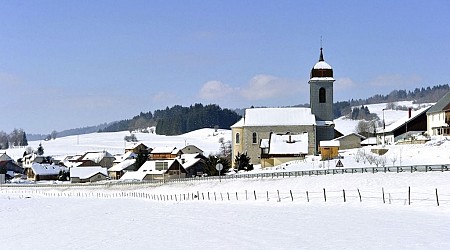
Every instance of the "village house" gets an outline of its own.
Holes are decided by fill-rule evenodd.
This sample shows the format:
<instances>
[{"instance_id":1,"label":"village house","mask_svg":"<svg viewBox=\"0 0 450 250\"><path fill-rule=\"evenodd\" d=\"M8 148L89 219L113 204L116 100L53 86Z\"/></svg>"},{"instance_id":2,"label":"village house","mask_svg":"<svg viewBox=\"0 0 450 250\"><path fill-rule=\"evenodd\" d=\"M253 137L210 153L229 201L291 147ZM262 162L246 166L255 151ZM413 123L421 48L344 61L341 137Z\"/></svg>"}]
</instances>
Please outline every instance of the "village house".
<instances>
[{"instance_id":1,"label":"village house","mask_svg":"<svg viewBox=\"0 0 450 250\"><path fill-rule=\"evenodd\" d=\"M332 67L324 61L323 52L321 47L319 60L313 67L311 71L309 83L310 95L310 108L254 108L246 109L243 118L232 126L232 159L241 153L246 153L250 158L250 164L261 164L261 159L260 140L269 138L271 134L287 134L296 135L307 134L308 138L308 154L317 154L320 141L327 140L331 140L335 138L335 132L333 118L333 86L334 80ZM232 166L235 167L235 162L232 161Z\"/></svg>"},{"instance_id":2,"label":"village house","mask_svg":"<svg viewBox=\"0 0 450 250\"><path fill-rule=\"evenodd\" d=\"M428 135L433 136L443 135L444 136L450 136L450 92L449 92L441 98L437 103L428 110L426 114L427 116L427 131Z\"/></svg>"},{"instance_id":3,"label":"village house","mask_svg":"<svg viewBox=\"0 0 450 250\"><path fill-rule=\"evenodd\" d=\"M73 162L82 163L78 165L79 167L100 166L105 168L109 168L112 167L115 160L114 156L112 156L109 152L105 151L102 151L98 152L88 152L84 154L78 158L74 158L69 161Z\"/></svg>"},{"instance_id":4,"label":"village house","mask_svg":"<svg viewBox=\"0 0 450 250\"><path fill-rule=\"evenodd\" d=\"M146 162L136 171L129 171L124 173L120 180L135 180L142 181L159 180L163 180L177 178L182 178L186 177L186 171L179 160L180 159L170 159L168 160L151 160Z\"/></svg>"},{"instance_id":5,"label":"village house","mask_svg":"<svg viewBox=\"0 0 450 250\"><path fill-rule=\"evenodd\" d=\"M179 160L186 171L186 177L188 177L203 176L206 163L206 158L203 154L199 153L195 153L191 154L183 154L178 157Z\"/></svg>"},{"instance_id":6,"label":"village house","mask_svg":"<svg viewBox=\"0 0 450 250\"><path fill-rule=\"evenodd\" d=\"M5 153L0 153L0 174L5 174L6 178L8 179L12 178L17 174L22 174L24 173L24 169L14 162L14 160L9 156Z\"/></svg>"},{"instance_id":7,"label":"village house","mask_svg":"<svg viewBox=\"0 0 450 250\"><path fill-rule=\"evenodd\" d=\"M260 147L261 149L261 165L263 168L270 167L282 164L289 161L298 160L303 160L308 153L309 149L308 140L308 133L298 134L293 134L295 135L287 134L282 135L273 133L269 135L269 139L261 139Z\"/></svg>"},{"instance_id":8,"label":"village house","mask_svg":"<svg viewBox=\"0 0 450 250\"><path fill-rule=\"evenodd\" d=\"M103 167L96 166L92 166L90 167L74 167L70 169L70 179L71 183L90 183L99 181L103 181L109 179L107 171L107 169Z\"/></svg>"},{"instance_id":9,"label":"village house","mask_svg":"<svg viewBox=\"0 0 450 250\"><path fill-rule=\"evenodd\" d=\"M333 139L333 141L339 141L339 149L343 150L347 149L360 148L363 140L364 141L367 138L357 133L352 133L350 134L344 135L337 138Z\"/></svg>"},{"instance_id":10,"label":"village house","mask_svg":"<svg viewBox=\"0 0 450 250\"><path fill-rule=\"evenodd\" d=\"M403 118L398 120L392 124L381 129L376 132L378 144L394 144L401 140L410 139L413 135L422 134L427 131L427 117L426 113L431 107L425 107L427 108L422 108L416 111L412 111L412 109L407 110L407 115Z\"/></svg>"},{"instance_id":11,"label":"village house","mask_svg":"<svg viewBox=\"0 0 450 250\"><path fill-rule=\"evenodd\" d=\"M131 171L137 171L136 164L135 166L136 159L128 159L116 164L112 167L108 169L108 174L111 179L116 180L120 179L123 176L124 172Z\"/></svg>"},{"instance_id":12,"label":"village house","mask_svg":"<svg viewBox=\"0 0 450 250\"><path fill-rule=\"evenodd\" d=\"M150 159L155 160L171 159L175 159L177 156L178 151L176 147L155 147L150 153Z\"/></svg>"},{"instance_id":13,"label":"village house","mask_svg":"<svg viewBox=\"0 0 450 250\"><path fill-rule=\"evenodd\" d=\"M58 180L58 177L62 170L63 171L68 171L68 169L62 166L53 164L37 163L33 163L26 173L27 175L27 179L30 180L34 181L53 180Z\"/></svg>"}]
</instances>

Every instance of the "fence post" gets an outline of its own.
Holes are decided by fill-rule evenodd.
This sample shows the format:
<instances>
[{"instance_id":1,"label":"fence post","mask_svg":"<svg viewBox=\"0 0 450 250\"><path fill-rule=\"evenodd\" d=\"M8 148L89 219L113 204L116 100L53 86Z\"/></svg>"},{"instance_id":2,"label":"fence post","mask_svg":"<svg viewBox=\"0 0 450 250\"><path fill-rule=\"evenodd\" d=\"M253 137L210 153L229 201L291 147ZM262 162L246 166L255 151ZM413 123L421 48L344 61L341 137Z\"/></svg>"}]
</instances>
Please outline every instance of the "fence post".
<instances>
[{"instance_id":1,"label":"fence post","mask_svg":"<svg viewBox=\"0 0 450 250\"><path fill-rule=\"evenodd\" d=\"M439 202L438 193L437 187L435 190L436 194L436 198L437 206L439 206Z\"/></svg>"},{"instance_id":2,"label":"fence post","mask_svg":"<svg viewBox=\"0 0 450 250\"><path fill-rule=\"evenodd\" d=\"M385 197L384 188L382 188L382 195L383 203L385 203Z\"/></svg>"},{"instance_id":3,"label":"fence post","mask_svg":"<svg viewBox=\"0 0 450 250\"><path fill-rule=\"evenodd\" d=\"M293 197L292 190L290 190L290 192L292 203L293 201Z\"/></svg>"},{"instance_id":4,"label":"fence post","mask_svg":"<svg viewBox=\"0 0 450 250\"><path fill-rule=\"evenodd\" d=\"M343 197L345 203L346 201L345 190L343 188Z\"/></svg>"},{"instance_id":5,"label":"fence post","mask_svg":"<svg viewBox=\"0 0 450 250\"><path fill-rule=\"evenodd\" d=\"M238 200L238 192L236 190L236 200Z\"/></svg>"},{"instance_id":6,"label":"fence post","mask_svg":"<svg viewBox=\"0 0 450 250\"><path fill-rule=\"evenodd\" d=\"M309 195L308 191L306 191L307 201L308 203L309 201Z\"/></svg>"},{"instance_id":7,"label":"fence post","mask_svg":"<svg viewBox=\"0 0 450 250\"><path fill-rule=\"evenodd\" d=\"M362 202L361 194L359 188L357 189L359 196L360 202Z\"/></svg>"},{"instance_id":8,"label":"fence post","mask_svg":"<svg viewBox=\"0 0 450 250\"><path fill-rule=\"evenodd\" d=\"M279 190L277 190L278 198L278 202L281 202L280 193L279 195Z\"/></svg>"},{"instance_id":9,"label":"fence post","mask_svg":"<svg viewBox=\"0 0 450 250\"><path fill-rule=\"evenodd\" d=\"M410 197L411 191L410 193L411 190L409 185L408 190L408 205L412 204L411 203L411 195Z\"/></svg>"},{"instance_id":10,"label":"fence post","mask_svg":"<svg viewBox=\"0 0 450 250\"><path fill-rule=\"evenodd\" d=\"M325 188L323 188L324 200L326 203L326 192Z\"/></svg>"},{"instance_id":11,"label":"fence post","mask_svg":"<svg viewBox=\"0 0 450 250\"><path fill-rule=\"evenodd\" d=\"M257 199L256 194L256 190L254 190L254 195L256 201Z\"/></svg>"},{"instance_id":12,"label":"fence post","mask_svg":"<svg viewBox=\"0 0 450 250\"><path fill-rule=\"evenodd\" d=\"M246 201L247 200L248 200L247 190L245 190Z\"/></svg>"},{"instance_id":13,"label":"fence post","mask_svg":"<svg viewBox=\"0 0 450 250\"><path fill-rule=\"evenodd\" d=\"M266 193L267 201L269 201L269 197L268 192L267 190Z\"/></svg>"}]
</instances>

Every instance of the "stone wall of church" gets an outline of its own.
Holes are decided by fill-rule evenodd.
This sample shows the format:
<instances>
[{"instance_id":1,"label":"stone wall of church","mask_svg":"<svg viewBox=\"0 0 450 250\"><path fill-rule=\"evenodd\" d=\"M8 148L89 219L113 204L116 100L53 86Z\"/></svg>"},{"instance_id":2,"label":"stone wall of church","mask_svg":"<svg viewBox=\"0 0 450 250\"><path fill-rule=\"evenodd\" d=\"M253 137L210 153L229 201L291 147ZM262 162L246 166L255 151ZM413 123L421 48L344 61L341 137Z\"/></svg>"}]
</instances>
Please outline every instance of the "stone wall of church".
<instances>
[{"instance_id":1,"label":"stone wall of church","mask_svg":"<svg viewBox=\"0 0 450 250\"><path fill-rule=\"evenodd\" d=\"M259 146L261 139L269 139L270 133L272 132L276 134L285 134L289 132L292 134L298 134L306 132L308 133L309 146L309 150L308 154L315 154L315 126L311 125L301 125L297 126L260 126L239 128L240 130L233 128L233 136L235 139L235 132L240 131L241 136L240 145L235 144L235 141L233 141L233 159L232 165L234 168L234 159L237 153L246 153L238 150L246 149L247 155L251 158L251 164L260 164L260 160L261 150ZM257 136L255 144L253 138L253 134L255 131Z\"/></svg>"}]
</instances>

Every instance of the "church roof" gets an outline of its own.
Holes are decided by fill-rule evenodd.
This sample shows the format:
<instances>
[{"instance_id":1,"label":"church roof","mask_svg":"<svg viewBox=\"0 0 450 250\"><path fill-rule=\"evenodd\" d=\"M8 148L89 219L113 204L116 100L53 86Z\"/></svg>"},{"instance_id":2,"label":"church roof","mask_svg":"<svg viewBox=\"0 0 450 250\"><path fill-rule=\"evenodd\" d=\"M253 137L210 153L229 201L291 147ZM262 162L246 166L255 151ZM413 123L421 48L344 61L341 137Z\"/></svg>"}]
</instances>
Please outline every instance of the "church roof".
<instances>
[{"instance_id":1,"label":"church roof","mask_svg":"<svg viewBox=\"0 0 450 250\"><path fill-rule=\"evenodd\" d=\"M251 109L246 109L244 117L239 121L231 127L259 126L281 126L304 125L315 125L316 123L315 116L311 112L311 108L249 108Z\"/></svg>"}]
</instances>

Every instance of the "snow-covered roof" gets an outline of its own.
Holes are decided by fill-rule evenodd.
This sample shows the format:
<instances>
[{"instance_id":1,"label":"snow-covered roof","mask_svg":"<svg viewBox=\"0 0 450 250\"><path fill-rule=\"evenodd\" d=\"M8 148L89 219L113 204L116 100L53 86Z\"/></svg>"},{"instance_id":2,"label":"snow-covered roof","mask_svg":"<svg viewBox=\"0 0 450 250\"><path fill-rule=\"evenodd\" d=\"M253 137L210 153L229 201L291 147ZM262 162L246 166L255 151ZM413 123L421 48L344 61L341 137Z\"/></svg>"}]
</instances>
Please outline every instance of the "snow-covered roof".
<instances>
[{"instance_id":1,"label":"snow-covered roof","mask_svg":"<svg viewBox=\"0 0 450 250\"><path fill-rule=\"evenodd\" d=\"M320 141L320 145L318 146L323 147L339 147L340 145L340 141L336 140L337 141L330 140L332 141Z\"/></svg>"},{"instance_id":2,"label":"snow-covered roof","mask_svg":"<svg viewBox=\"0 0 450 250\"><path fill-rule=\"evenodd\" d=\"M137 147L142 144L143 146L147 147L145 144L137 142L133 143L131 143L126 146L125 149L128 150L132 150L136 148Z\"/></svg>"},{"instance_id":3,"label":"snow-covered roof","mask_svg":"<svg viewBox=\"0 0 450 250\"><path fill-rule=\"evenodd\" d=\"M169 153L171 154L176 153L176 149L177 149L176 147L172 147L166 146L168 147L155 147L151 152L151 154L160 154Z\"/></svg>"},{"instance_id":4,"label":"snow-covered roof","mask_svg":"<svg viewBox=\"0 0 450 250\"><path fill-rule=\"evenodd\" d=\"M196 153L192 154L184 154L179 157L181 158L177 158L178 162L185 168L191 167L192 166L201 160L201 158L197 158L197 156L201 155L199 153Z\"/></svg>"},{"instance_id":5,"label":"snow-covered roof","mask_svg":"<svg viewBox=\"0 0 450 250\"><path fill-rule=\"evenodd\" d=\"M113 171L121 171L130 166L136 162L136 159L127 159L115 165L108 169L108 171L112 172Z\"/></svg>"},{"instance_id":6,"label":"snow-covered roof","mask_svg":"<svg viewBox=\"0 0 450 250\"><path fill-rule=\"evenodd\" d=\"M332 68L329 64L324 61L320 61L318 62L314 65L313 69L332 69Z\"/></svg>"},{"instance_id":7,"label":"snow-covered roof","mask_svg":"<svg viewBox=\"0 0 450 250\"><path fill-rule=\"evenodd\" d=\"M98 173L100 173L106 176L108 176L106 168L93 166L94 167L75 167L70 169L70 177L73 178L77 177L81 179L85 179L89 178Z\"/></svg>"},{"instance_id":8,"label":"snow-covered roof","mask_svg":"<svg viewBox=\"0 0 450 250\"><path fill-rule=\"evenodd\" d=\"M32 171L37 175L58 175L60 171L64 169L65 171L65 168L58 165L50 164L45 164L33 163L31 166Z\"/></svg>"},{"instance_id":9,"label":"snow-covered roof","mask_svg":"<svg viewBox=\"0 0 450 250\"><path fill-rule=\"evenodd\" d=\"M126 171L120 179L121 180L143 180L148 173L149 175L149 172L132 171L128 171L127 173Z\"/></svg>"},{"instance_id":10,"label":"snow-covered roof","mask_svg":"<svg viewBox=\"0 0 450 250\"><path fill-rule=\"evenodd\" d=\"M285 135L271 134L270 138L269 149L268 154L308 154L308 133L302 133L304 134L290 135Z\"/></svg>"},{"instance_id":11,"label":"snow-covered roof","mask_svg":"<svg viewBox=\"0 0 450 250\"><path fill-rule=\"evenodd\" d=\"M162 171L160 170L156 170L156 162L167 162L168 167L170 167L175 160L173 159L169 159L171 160L157 160L147 161L137 170L140 172L148 172L157 171L164 172L167 170Z\"/></svg>"},{"instance_id":12,"label":"snow-covered roof","mask_svg":"<svg viewBox=\"0 0 450 250\"><path fill-rule=\"evenodd\" d=\"M243 118L240 119L240 120L231 126L231 128L239 127L243 127L245 123L244 121L246 120Z\"/></svg>"},{"instance_id":13,"label":"snow-covered roof","mask_svg":"<svg viewBox=\"0 0 450 250\"><path fill-rule=\"evenodd\" d=\"M103 152L89 152L84 155L81 159L81 160L85 161L89 160L95 162L95 163L99 163L103 158L114 158L111 154L106 151L101 151Z\"/></svg>"},{"instance_id":14,"label":"snow-covered roof","mask_svg":"<svg viewBox=\"0 0 450 250\"><path fill-rule=\"evenodd\" d=\"M244 121L242 126L277 126L300 125L316 125L315 116L311 112L311 108L250 108L245 111ZM237 127L236 125L242 121L237 121L239 122L232 127Z\"/></svg>"},{"instance_id":15,"label":"snow-covered roof","mask_svg":"<svg viewBox=\"0 0 450 250\"><path fill-rule=\"evenodd\" d=\"M115 159L114 163L119 163L125 160L131 159L135 159L137 156L134 152L130 151L127 152L127 153L120 155L115 156L116 160Z\"/></svg>"},{"instance_id":16,"label":"snow-covered roof","mask_svg":"<svg viewBox=\"0 0 450 250\"><path fill-rule=\"evenodd\" d=\"M366 139L362 141L361 140L361 145L376 145L377 143L377 138L375 137L370 137Z\"/></svg>"},{"instance_id":17,"label":"snow-covered roof","mask_svg":"<svg viewBox=\"0 0 450 250\"><path fill-rule=\"evenodd\" d=\"M313 77L308 81L323 81L325 80L332 81L336 80L332 77Z\"/></svg>"},{"instance_id":18,"label":"snow-covered roof","mask_svg":"<svg viewBox=\"0 0 450 250\"><path fill-rule=\"evenodd\" d=\"M351 134L344 135L334 139L331 141L335 141L340 140L344 138L349 136L354 135L362 139L366 139L367 138L357 133L349 133Z\"/></svg>"},{"instance_id":19,"label":"snow-covered roof","mask_svg":"<svg viewBox=\"0 0 450 250\"><path fill-rule=\"evenodd\" d=\"M385 127L384 133L387 133L392 132L406 123L414 119L425 112L431 108L429 107L424 107L426 108L422 108L416 111L412 111L412 114L410 118L406 117L404 117L389 125ZM382 128L376 133L383 133L383 129Z\"/></svg>"}]
</instances>

